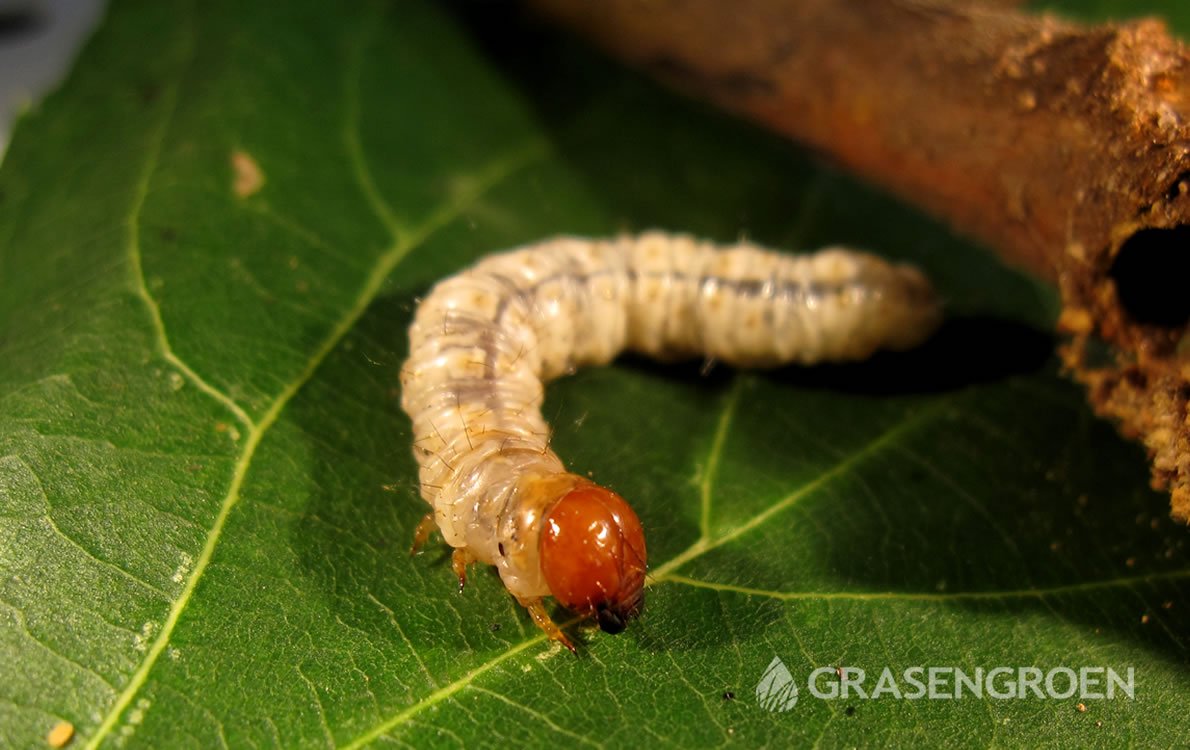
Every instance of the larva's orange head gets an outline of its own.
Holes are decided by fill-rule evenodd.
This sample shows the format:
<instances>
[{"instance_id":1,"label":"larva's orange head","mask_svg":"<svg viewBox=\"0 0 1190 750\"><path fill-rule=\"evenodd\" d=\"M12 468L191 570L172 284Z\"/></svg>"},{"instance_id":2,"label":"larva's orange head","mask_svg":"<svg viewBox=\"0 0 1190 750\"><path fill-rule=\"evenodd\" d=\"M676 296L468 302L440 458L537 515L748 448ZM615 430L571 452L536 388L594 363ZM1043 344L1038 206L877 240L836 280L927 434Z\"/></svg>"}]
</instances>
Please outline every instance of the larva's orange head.
<instances>
[{"instance_id":1,"label":"larva's orange head","mask_svg":"<svg viewBox=\"0 0 1190 750\"><path fill-rule=\"evenodd\" d=\"M622 632L628 620L641 611L646 567L646 550L643 530L637 516L623 498L611 491L593 484L581 484L558 500L546 513L539 545L541 567L552 594L562 605L578 614L595 618L603 630L610 633Z\"/></svg>"}]
</instances>

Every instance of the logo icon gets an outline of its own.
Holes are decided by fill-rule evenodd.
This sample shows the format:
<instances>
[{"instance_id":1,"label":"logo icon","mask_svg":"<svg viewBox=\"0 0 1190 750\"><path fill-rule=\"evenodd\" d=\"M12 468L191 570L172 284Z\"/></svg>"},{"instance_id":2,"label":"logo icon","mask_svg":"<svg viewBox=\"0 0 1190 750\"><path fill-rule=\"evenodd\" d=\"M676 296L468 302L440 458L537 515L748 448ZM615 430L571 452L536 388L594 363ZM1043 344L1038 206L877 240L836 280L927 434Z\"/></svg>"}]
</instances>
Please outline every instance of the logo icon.
<instances>
[{"instance_id":1,"label":"logo icon","mask_svg":"<svg viewBox=\"0 0 1190 750\"><path fill-rule=\"evenodd\" d=\"M774 657L764 672L755 692L760 706L764 709L771 712L784 712L790 710L796 705L798 698L798 691L796 682L786 666L778 656Z\"/></svg>"}]
</instances>

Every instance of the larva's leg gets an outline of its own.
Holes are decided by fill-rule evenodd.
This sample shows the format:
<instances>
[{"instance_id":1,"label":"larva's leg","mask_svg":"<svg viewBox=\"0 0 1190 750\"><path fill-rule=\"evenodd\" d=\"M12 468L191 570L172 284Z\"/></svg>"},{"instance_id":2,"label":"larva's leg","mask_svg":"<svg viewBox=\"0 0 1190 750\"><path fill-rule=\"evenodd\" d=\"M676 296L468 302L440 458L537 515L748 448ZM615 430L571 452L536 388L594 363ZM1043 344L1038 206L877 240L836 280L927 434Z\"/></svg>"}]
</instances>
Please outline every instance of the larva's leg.
<instances>
[{"instance_id":1,"label":"larva's leg","mask_svg":"<svg viewBox=\"0 0 1190 750\"><path fill-rule=\"evenodd\" d=\"M452 569L458 579L460 593L464 590L466 579L466 567L477 560L467 548L462 547L460 548L455 548L452 554Z\"/></svg>"},{"instance_id":2,"label":"larva's leg","mask_svg":"<svg viewBox=\"0 0 1190 750\"><path fill-rule=\"evenodd\" d=\"M519 603L526 608L535 624L546 633L550 640L558 641L573 653L577 654L576 648L559 627L550 617L546 610L541 597L531 599L518 599Z\"/></svg>"},{"instance_id":3,"label":"larva's leg","mask_svg":"<svg viewBox=\"0 0 1190 750\"><path fill-rule=\"evenodd\" d=\"M410 555L414 555L418 554L432 533L438 529L436 523L434 513L427 513L421 520L414 531L413 540L410 551Z\"/></svg>"}]
</instances>

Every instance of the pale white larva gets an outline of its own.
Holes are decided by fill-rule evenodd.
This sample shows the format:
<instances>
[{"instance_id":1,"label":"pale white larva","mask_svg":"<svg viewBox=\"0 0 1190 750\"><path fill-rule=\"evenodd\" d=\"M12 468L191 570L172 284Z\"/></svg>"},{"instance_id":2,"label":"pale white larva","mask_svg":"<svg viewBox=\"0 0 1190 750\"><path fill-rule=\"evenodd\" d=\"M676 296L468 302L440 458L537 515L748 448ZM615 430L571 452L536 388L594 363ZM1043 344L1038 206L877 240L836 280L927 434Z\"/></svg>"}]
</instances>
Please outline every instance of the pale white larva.
<instances>
[{"instance_id":1,"label":"pale white larva","mask_svg":"<svg viewBox=\"0 0 1190 750\"><path fill-rule=\"evenodd\" d=\"M461 586L470 561L496 565L507 588L551 637L574 649L547 614L541 600L550 595L577 614L596 618L604 630L617 633L640 609L646 562L643 531L633 511L618 495L567 471L550 447L550 429L542 418L543 382L585 365L605 364L627 349L667 360L699 355L743 367L862 359L881 348L904 349L917 345L933 331L941 316L936 296L920 271L863 253L834 248L803 256L785 255L744 243L721 248L685 235L651 232L607 240L562 237L492 256L438 284L419 306L409 332L410 355L401 372L402 406L411 418L423 497L432 508L415 535L415 550L436 527L455 550L453 561Z\"/></svg>"}]
</instances>

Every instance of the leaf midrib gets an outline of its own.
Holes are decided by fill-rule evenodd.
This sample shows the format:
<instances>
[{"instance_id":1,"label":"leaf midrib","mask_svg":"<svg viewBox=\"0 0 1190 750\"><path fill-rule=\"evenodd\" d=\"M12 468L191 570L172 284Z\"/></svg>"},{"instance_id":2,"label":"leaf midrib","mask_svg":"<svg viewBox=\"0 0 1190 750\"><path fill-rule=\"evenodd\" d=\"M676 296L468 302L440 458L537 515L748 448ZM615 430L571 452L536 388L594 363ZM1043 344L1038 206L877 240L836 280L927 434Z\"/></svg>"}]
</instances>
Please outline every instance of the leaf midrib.
<instances>
[{"instance_id":1,"label":"leaf midrib","mask_svg":"<svg viewBox=\"0 0 1190 750\"><path fill-rule=\"evenodd\" d=\"M240 499L240 492L259 444L295 395L300 391L376 298L385 280L409 254L440 229L452 222L486 193L528 165L544 157L548 151L546 143L538 138L490 162L488 167L475 177L471 189L460 194L411 230L403 231L394 218L395 214L376 191L358 136L360 125L359 91L362 66L348 65L345 86L345 109L343 145L348 154L354 177L380 223L389 231L392 244L377 258L353 302L310 357L298 375L281 390L257 422L232 398L211 384L173 352L158 305L147 288L141 260L140 220L150 183L159 166L162 148L177 108L183 74L167 90L161 120L151 138L143 170L134 195L127 224L129 233L128 254L135 292L144 302L161 356L180 370L184 377L231 412L248 431L243 449L234 466L232 477L202 549L178 597L172 601L167 616L137 669L85 746L93 750L108 736L146 681L151 670L168 645L173 632L213 556L231 512ZM194 33L185 35L182 73L188 68L194 56ZM361 34L351 59L361 58L368 38ZM192 29L192 14L182 26Z\"/></svg>"}]
</instances>

